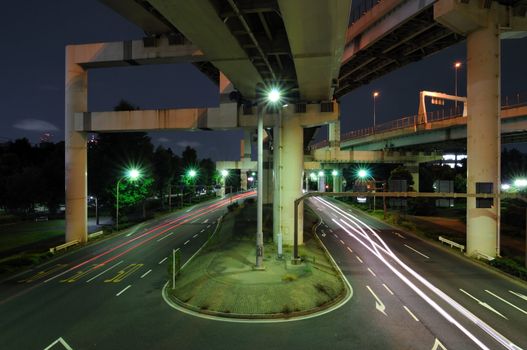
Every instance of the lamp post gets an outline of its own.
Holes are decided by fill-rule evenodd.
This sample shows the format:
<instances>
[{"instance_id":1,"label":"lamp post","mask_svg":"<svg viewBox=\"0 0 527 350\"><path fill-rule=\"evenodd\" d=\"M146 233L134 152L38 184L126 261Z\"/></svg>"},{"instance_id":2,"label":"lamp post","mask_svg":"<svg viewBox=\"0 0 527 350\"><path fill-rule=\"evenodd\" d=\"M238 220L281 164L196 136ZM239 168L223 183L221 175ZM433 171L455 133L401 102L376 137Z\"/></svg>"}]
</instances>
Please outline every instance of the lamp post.
<instances>
[{"instance_id":1,"label":"lamp post","mask_svg":"<svg viewBox=\"0 0 527 350\"><path fill-rule=\"evenodd\" d=\"M375 178L371 175L369 171L365 169L360 169L357 171L357 175L361 180L365 180L367 178L371 178L373 181L374 186L373 191L374 194L373 199L373 209L375 212L376 202L376 194L375 196L376 190L376 182ZM382 203L384 203L383 207L384 205L385 217L386 215L386 209L385 202Z\"/></svg>"},{"instance_id":2,"label":"lamp post","mask_svg":"<svg viewBox=\"0 0 527 350\"><path fill-rule=\"evenodd\" d=\"M454 63L455 75L455 95L457 98L458 94L458 71L462 64L460 64L462 63L458 61ZM456 99L455 104L455 109L457 113L457 103L458 101Z\"/></svg>"},{"instance_id":3,"label":"lamp post","mask_svg":"<svg viewBox=\"0 0 527 350\"><path fill-rule=\"evenodd\" d=\"M118 181L116 185L116 228L118 232L119 230L119 187L120 183L123 179L127 178L133 181L137 180L141 175L138 169L130 169L126 174L125 176L121 177Z\"/></svg>"},{"instance_id":4,"label":"lamp post","mask_svg":"<svg viewBox=\"0 0 527 350\"><path fill-rule=\"evenodd\" d=\"M263 200L263 125L264 103L269 103L273 105L281 100L281 93L279 89L275 88L271 88L266 95L265 101L259 101L257 108L258 121L257 130L258 139L257 144L257 171L258 175L257 190L257 221L256 244L256 269L263 269Z\"/></svg>"},{"instance_id":5,"label":"lamp post","mask_svg":"<svg viewBox=\"0 0 527 350\"><path fill-rule=\"evenodd\" d=\"M379 93L378 91L374 91L373 94L373 131L375 134L376 118L376 99L379 95Z\"/></svg>"},{"instance_id":6,"label":"lamp post","mask_svg":"<svg viewBox=\"0 0 527 350\"><path fill-rule=\"evenodd\" d=\"M341 190L337 188L337 177L339 174L337 170L333 170L331 174L332 174L333 184L333 192L341 192Z\"/></svg>"},{"instance_id":7,"label":"lamp post","mask_svg":"<svg viewBox=\"0 0 527 350\"><path fill-rule=\"evenodd\" d=\"M187 176L190 180L192 182L192 186L193 190L194 193L191 193L190 200L190 205L192 202L192 198L194 194L195 196L195 179L197 175L197 171L194 169L189 169L187 172Z\"/></svg>"},{"instance_id":8,"label":"lamp post","mask_svg":"<svg viewBox=\"0 0 527 350\"><path fill-rule=\"evenodd\" d=\"M228 170L224 169L219 173L221 174L222 182L222 197L226 196L225 195L226 187L226 178L227 178L229 174Z\"/></svg>"},{"instance_id":9,"label":"lamp post","mask_svg":"<svg viewBox=\"0 0 527 350\"><path fill-rule=\"evenodd\" d=\"M99 225L99 221L98 208L98 198L95 196L89 196L90 201L91 200L95 200L95 213L96 221L96 225Z\"/></svg>"}]
</instances>

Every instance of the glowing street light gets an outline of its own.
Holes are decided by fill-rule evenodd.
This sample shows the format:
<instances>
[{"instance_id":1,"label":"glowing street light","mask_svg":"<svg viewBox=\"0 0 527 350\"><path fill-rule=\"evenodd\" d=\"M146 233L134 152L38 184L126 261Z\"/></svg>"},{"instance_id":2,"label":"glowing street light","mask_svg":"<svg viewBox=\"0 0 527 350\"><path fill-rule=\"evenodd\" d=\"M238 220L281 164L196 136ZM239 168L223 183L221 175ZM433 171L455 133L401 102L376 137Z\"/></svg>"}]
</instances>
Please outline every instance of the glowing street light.
<instances>
[{"instance_id":1,"label":"glowing street light","mask_svg":"<svg viewBox=\"0 0 527 350\"><path fill-rule=\"evenodd\" d=\"M323 177L325 175L324 171L319 171L318 175L319 177Z\"/></svg>"},{"instance_id":2,"label":"glowing street light","mask_svg":"<svg viewBox=\"0 0 527 350\"><path fill-rule=\"evenodd\" d=\"M225 179L229 174L228 170L224 169L222 170L220 171L222 172L220 172L223 179Z\"/></svg>"},{"instance_id":3,"label":"glowing street light","mask_svg":"<svg viewBox=\"0 0 527 350\"><path fill-rule=\"evenodd\" d=\"M338 171L337 170L333 170L332 172L332 176L337 176L338 175Z\"/></svg>"},{"instance_id":4,"label":"glowing street light","mask_svg":"<svg viewBox=\"0 0 527 350\"><path fill-rule=\"evenodd\" d=\"M281 92L276 88L270 88L272 89L268 92L267 97L268 101L274 104L274 103L278 102L281 98Z\"/></svg>"},{"instance_id":5,"label":"glowing street light","mask_svg":"<svg viewBox=\"0 0 527 350\"><path fill-rule=\"evenodd\" d=\"M457 98L458 94L458 70L461 68L462 64L462 63L458 61L454 63L455 75L455 95ZM455 107L457 111L457 99L455 102Z\"/></svg>"},{"instance_id":6,"label":"glowing street light","mask_svg":"<svg viewBox=\"0 0 527 350\"><path fill-rule=\"evenodd\" d=\"M360 169L357 171L357 175L360 179L364 179L368 177L369 177L369 172L365 169Z\"/></svg>"},{"instance_id":7,"label":"glowing street light","mask_svg":"<svg viewBox=\"0 0 527 350\"><path fill-rule=\"evenodd\" d=\"M140 178L142 175L138 169L133 168L128 170L124 176L119 179L116 185L116 226L117 232L119 229L119 187L120 183L123 179L127 179L131 181L134 181Z\"/></svg>"},{"instance_id":8,"label":"glowing street light","mask_svg":"<svg viewBox=\"0 0 527 350\"><path fill-rule=\"evenodd\" d=\"M187 173L188 177L193 178L195 178L197 175L197 171L193 169L189 169Z\"/></svg>"},{"instance_id":9,"label":"glowing street light","mask_svg":"<svg viewBox=\"0 0 527 350\"><path fill-rule=\"evenodd\" d=\"M375 134L376 118L376 99L379 95L379 93L378 91L374 91L373 94L373 130Z\"/></svg>"},{"instance_id":10,"label":"glowing street light","mask_svg":"<svg viewBox=\"0 0 527 350\"><path fill-rule=\"evenodd\" d=\"M518 188L523 188L527 187L527 179L523 178L519 178L514 181L514 186Z\"/></svg>"}]
</instances>

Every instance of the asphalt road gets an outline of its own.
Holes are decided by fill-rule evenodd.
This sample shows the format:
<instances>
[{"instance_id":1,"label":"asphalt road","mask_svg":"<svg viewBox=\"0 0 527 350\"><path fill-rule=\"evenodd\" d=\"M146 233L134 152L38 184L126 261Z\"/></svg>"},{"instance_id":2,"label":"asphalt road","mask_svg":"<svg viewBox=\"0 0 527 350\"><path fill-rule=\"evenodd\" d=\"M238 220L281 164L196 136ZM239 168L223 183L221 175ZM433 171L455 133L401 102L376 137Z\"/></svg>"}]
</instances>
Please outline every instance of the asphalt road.
<instances>
[{"instance_id":1,"label":"asphalt road","mask_svg":"<svg viewBox=\"0 0 527 350\"><path fill-rule=\"evenodd\" d=\"M432 245L368 219L335 202L324 199L311 199L310 204L325 222L318 229L319 235L352 285L353 295L350 301L333 312L309 319L276 323L245 323L216 321L190 316L172 309L161 297L161 290L167 279L167 257L174 248L181 248L183 262L195 253L204 242L218 217L224 213L229 202L214 201L142 226L128 235L124 234L78 250L0 284L0 349L285 349L513 349L511 344L500 345L499 341L512 342L517 346L527 349L527 289L507 279Z\"/></svg>"}]
</instances>

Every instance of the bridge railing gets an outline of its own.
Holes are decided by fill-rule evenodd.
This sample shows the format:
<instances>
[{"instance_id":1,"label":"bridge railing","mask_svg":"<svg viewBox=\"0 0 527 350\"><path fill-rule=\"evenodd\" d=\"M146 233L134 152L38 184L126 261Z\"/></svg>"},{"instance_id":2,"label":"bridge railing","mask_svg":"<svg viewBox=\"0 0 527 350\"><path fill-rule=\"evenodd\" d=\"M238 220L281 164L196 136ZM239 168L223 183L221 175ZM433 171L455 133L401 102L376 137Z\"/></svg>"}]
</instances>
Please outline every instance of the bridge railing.
<instances>
[{"instance_id":1,"label":"bridge railing","mask_svg":"<svg viewBox=\"0 0 527 350\"><path fill-rule=\"evenodd\" d=\"M351 10L349 23L350 25L354 23L361 17L365 14L381 1L382 0L361 0L357 1L354 1Z\"/></svg>"},{"instance_id":2,"label":"bridge railing","mask_svg":"<svg viewBox=\"0 0 527 350\"><path fill-rule=\"evenodd\" d=\"M501 103L502 109L505 109L518 107L522 106L527 105L527 92L520 92L522 93L517 93L512 95L502 96L502 100Z\"/></svg>"}]
</instances>

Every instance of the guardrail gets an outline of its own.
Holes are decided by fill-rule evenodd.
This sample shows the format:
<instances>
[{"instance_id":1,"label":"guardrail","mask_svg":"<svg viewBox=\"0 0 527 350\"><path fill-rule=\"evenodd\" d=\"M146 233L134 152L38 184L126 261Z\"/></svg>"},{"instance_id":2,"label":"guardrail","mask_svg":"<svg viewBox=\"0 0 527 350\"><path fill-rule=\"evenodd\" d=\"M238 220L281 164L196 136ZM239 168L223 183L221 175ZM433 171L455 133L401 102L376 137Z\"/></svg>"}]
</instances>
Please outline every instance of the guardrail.
<instances>
[{"instance_id":1,"label":"guardrail","mask_svg":"<svg viewBox=\"0 0 527 350\"><path fill-rule=\"evenodd\" d=\"M439 236L439 241L442 241L440 242L448 244L452 247L450 248L456 247L456 248L460 249L461 252L463 252L465 248L465 246L458 243L445 238L441 236Z\"/></svg>"},{"instance_id":2,"label":"guardrail","mask_svg":"<svg viewBox=\"0 0 527 350\"><path fill-rule=\"evenodd\" d=\"M484 253L480 252L476 250L474 253L474 255L477 259L481 259L482 258L488 261L491 261L495 259L495 258L488 255Z\"/></svg>"},{"instance_id":3,"label":"guardrail","mask_svg":"<svg viewBox=\"0 0 527 350\"><path fill-rule=\"evenodd\" d=\"M98 231L97 231L90 234L88 234L88 240L92 239L99 236L103 235L104 231L102 230Z\"/></svg>"},{"instance_id":4,"label":"guardrail","mask_svg":"<svg viewBox=\"0 0 527 350\"><path fill-rule=\"evenodd\" d=\"M78 240L72 240L74 241L67 242L61 245L51 248L49 249L50 253L54 254L59 251L62 250L64 250L72 246L79 244L81 242Z\"/></svg>"}]
</instances>

